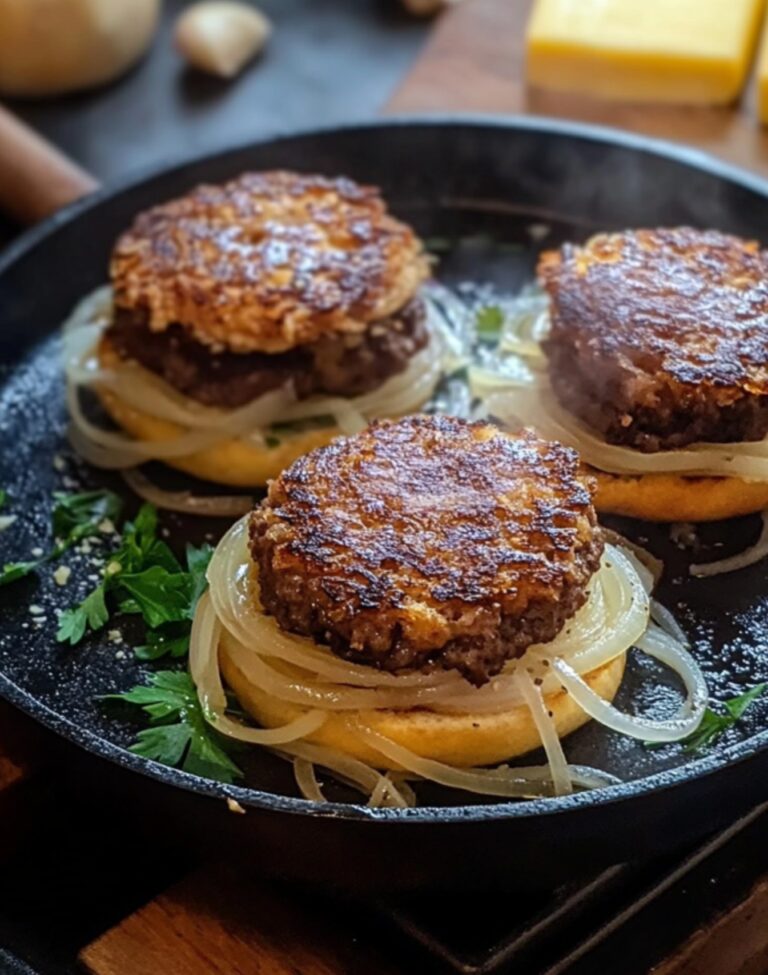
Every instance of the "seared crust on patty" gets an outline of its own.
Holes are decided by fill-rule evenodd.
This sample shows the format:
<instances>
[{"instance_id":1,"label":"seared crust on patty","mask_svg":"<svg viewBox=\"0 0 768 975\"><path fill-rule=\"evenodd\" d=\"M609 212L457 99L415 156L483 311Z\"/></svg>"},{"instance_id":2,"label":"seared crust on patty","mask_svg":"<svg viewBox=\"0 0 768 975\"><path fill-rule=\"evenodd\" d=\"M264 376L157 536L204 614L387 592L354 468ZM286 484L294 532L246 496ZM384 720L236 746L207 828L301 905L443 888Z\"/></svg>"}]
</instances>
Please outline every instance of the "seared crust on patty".
<instances>
[{"instance_id":1,"label":"seared crust on patty","mask_svg":"<svg viewBox=\"0 0 768 975\"><path fill-rule=\"evenodd\" d=\"M694 442L730 442L762 439L768 431L768 256L756 243L714 231L679 228L599 234L581 246L566 244L560 251L543 253L538 269L539 279L551 297L551 333L545 343L552 386L562 405L604 435L606 441L648 451L679 448Z\"/></svg>"},{"instance_id":2,"label":"seared crust on patty","mask_svg":"<svg viewBox=\"0 0 768 975\"><path fill-rule=\"evenodd\" d=\"M271 483L267 498L252 514L250 526L251 553L258 566L262 605L283 628L327 642L340 656L391 671L435 667L456 669L474 683L483 683L531 644L550 641L586 599L586 586L599 564L603 546L591 501L593 481L579 476L577 454L561 445L540 440L530 431L512 437L491 425L442 416L413 416L397 421L379 421L357 436L339 439L300 458Z\"/></svg>"},{"instance_id":3,"label":"seared crust on patty","mask_svg":"<svg viewBox=\"0 0 768 975\"><path fill-rule=\"evenodd\" d=\"M224 185L203 185L180 198L140 214L129 231L118 240L110 267L117 308L141 311L153 332L179 324L203 344L236 352L281 352L338 332L362 332L371 321L385 319L404 307L430 272L421 243L410 228L389 215L377 188L350 181L278 171L246 174Z\"/></svg>"},{"instance_id":4,"label":"seared crust on patty","mask_svg":"<svg viewBox=\"0 0 768 975\"><path fill-rule=\"evenodd\" d=\"M330 335L311 344L282 353L252 353L216 352L196 341L181 326L175 325L162 332L154 332L147 326L146 315L136 310L119 309L103 340L125 359L133 359L162 378L181 393L206 405L229 408L241 406L291 381L300 399L315 394L357 396L374 389L406 368L411 357L429 342L424 302L417 297L388 319L370 324L362 333Z\"/></svg>"}]
</instances>

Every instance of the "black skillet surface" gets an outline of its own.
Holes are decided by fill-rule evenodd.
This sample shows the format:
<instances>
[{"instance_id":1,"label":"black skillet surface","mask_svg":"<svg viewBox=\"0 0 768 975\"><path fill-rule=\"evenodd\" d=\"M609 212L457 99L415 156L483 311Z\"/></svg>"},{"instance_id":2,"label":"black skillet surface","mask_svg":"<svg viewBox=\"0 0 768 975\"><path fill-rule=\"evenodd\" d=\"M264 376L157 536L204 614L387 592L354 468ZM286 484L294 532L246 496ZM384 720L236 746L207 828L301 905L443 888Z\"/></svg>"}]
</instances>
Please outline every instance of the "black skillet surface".
<instances>
[{"instance_id":1,"label":"black skillet surface","mask_svg":"<svg viewBox=\"0 0 768 975\"><path fill-rule=\"evenodd\" d=\"M447 282L481 281L512 293L531 276L537 249L599 229L688 223L768 239L768 185L695 153L604 130L527 119L511 121L395 122L304 135L237 149L181 166L76 205L25 236L0 261L0 485L10 492L18 521L0 536L0 560L28 557L33 547L47 547L51 491L62 488L115 483L113 478L79 465L66 450L56 327L79 297L103 282L111 243L137 211L205 181L223 180L249 168L285 167L346 175L381 184L395 212L446 248L439 274ZM594 793L526 803L467 803L467 796L432 787L419 789L422 806L410 811L368 810L338 788L334 803L319 807L296 798L289 766L256 749L246 757L246 786L221 786L141 759L124 750L136 727L94 700L97 695L132 685L143 673L130 654L131 632L125 628L126 645L101 637L70 651L54 643L55 612L93 584L93 554L72 558L73 582L58 588L46 568L38 579L0 590L0 694L96 757L76 763L78 782L142 809L163 810L201 836L257 856L258 868L288 877L360 887L478 886L550 883L613 862L652 855L693 840L768 795L768 701L757 703L744 721L703 758L694 760L677 745L652 750L592 723L567 740L569 760L611 771L626 783ZM619 526L664 559L667 567L659 595L687 628L715 699L732 696L768 678L766 564L707 581L691 581L686 565L736 551L756 537L758 518L705 527L692 553L671 544L668 528L637 523ZM679 702L679 689L660 667L634 653L617 702L622 707L664 717ZM222 531L223 526L170 515L163 520L174 546ZM223 797L234 796L247 810L246 816L229 814ZM34 623L28 605L42 606L46 622Z\"/></svg>"}]
</instances>

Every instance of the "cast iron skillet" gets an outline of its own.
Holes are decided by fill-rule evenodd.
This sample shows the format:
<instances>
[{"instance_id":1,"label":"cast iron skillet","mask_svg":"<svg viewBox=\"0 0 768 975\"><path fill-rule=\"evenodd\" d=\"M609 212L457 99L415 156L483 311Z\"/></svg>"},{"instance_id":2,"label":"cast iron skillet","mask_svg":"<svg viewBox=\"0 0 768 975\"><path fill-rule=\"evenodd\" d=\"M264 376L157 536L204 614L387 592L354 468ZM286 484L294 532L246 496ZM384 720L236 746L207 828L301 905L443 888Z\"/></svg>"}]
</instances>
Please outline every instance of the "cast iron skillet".
<instances>
[{"instance_id":1,"label":"cast iron skillet","mask_svg":"<svg viewBox=\"0 0 768 975\"><path fill-rule=\"evenodd\" d=\"M611 131L538 119L474 120L400 121L310 133L234 149L99 192L29 232L0 258L0 359L6 366L0 386L0 486L9 489L21 518L0 537L0 558L25 557L33 546L46 544L51 491L63 485L52 459L64 450L64 420L55 328L78 298L105 280L107 255L115 237L139 210L185 191L200 181L222 181L250 168L286 167L331 174L342 173L381 185L394 210L426 236L449 241L439 274L449 281L490 280L511 291L531 276L536 249L601 228L688 224L768 238L768 184L691 151ZM122 803L171 815L218 845L230 841L244 854L255 854L259 869L282 876L349 886L400 887L488 886L551 883L610 863L655 854L687 843L768 796L768 706L758 701L744 722L705 756L692 756L676 745L653 751L592 724L570 738L567 749L570 760L607 769L626 783L591 794L527 803L478 803L437 788L421 790L422 806L410 811L372 810L343 801L319 807L296 798L288 766L264 752L248 756L246 786L221 786L138 758L124 749L135 729L126 716L94 700L97 695L129 686L142 676L140 667L105 638L66 652L53 641L55 607L72 601L73 586L61 591L44 571L39 579L0 591L0 694L77 746L81 761L71 767L79 782L119 796ZM639 524L620 526L666 560L661 600L673 607L692 638L715 698L723 699L768 678L766 564L707 581L689 581L687 562L721 556L752 541L760 521L753 517L706 528L691 553L671 544L668 528ZM673 707L679 690L659 667L635 653L618 702L660 716ZM170 516L165 522L176 545L224 527ZM68 462L66 476L78 484L114 484L113 479ZM28 603L43 605L49 619L39 630L30 622ZM247 814L229 813L224 796L236 798ZM87 585L87 565L74 573Z\"/></svg>"}]
</instances>

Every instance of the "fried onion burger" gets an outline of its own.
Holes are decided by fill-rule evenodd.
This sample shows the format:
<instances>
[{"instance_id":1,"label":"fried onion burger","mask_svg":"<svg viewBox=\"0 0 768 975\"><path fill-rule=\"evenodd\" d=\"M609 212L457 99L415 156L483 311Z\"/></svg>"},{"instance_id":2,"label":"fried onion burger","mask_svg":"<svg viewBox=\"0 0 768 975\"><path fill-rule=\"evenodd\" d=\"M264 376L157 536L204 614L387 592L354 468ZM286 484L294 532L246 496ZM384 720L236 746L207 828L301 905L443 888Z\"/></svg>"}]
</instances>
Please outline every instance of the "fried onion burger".
<instances>
[{"instance_id":1,"label":"fried onion burger","mask_svg":"<svg viewBox=\"0 0 768 975\"><path fill-rule=\"evenodd\" d=\"M76 447L100 467L128 468L153 458L212 482L245 487L262 485L296 457L340 433L361 429L370 417L405 414L428 400L440 375L440 344L430 330L419 289L431 270L420 241L409 227L390 215L377 189L351 181L279 171L246 174L224 185L198 187L185 196L142 213L116 244L109 267L112 286L81 306L66 330L70 410ZM87 417L79 394L90 386L122 433L105 430Z\"/></svg>"},{"instance_id":2,"label":"fried onion burger","mask_svg":"<svg viewBox=\"0 0 768 975\"><path fill-rule=\"evenodd\" d=\"M567 764L561 740L591 718L637 737L673 741L696 728L708 696L699 670L677 637L651 622L650 575L628 550L604 542L592 504L593 480L581 475L575 451L526 432L512 436L489 424L439 416L412 416L396 421L378 421L357 436L341 437L297 460L270 484L267 498L222 539L209 566L209 590L199 604L192 633L190 666L205 712L221 733L270 747L294 762L297 780L306 798L323 799L314 768L319 764L362 791L372 804L404 805L414 800L409 780L423 778L476 793L512 797L547 795L611 783L610 775ZM679 672L689 694L677 715L661 722L624 715L611 704L633 644ZM497 766L541 746L549 762L544 768ZM232 690L254 726L228 716L224 683Z\"/></svg>"},{"instance_id":3,"label":"fried onion burger","mask_svg":"<svg viewBox=\"0 0 768 975\"><path fill-rule=\"evenodd\" d=\"M749 513L768 507L768 255L756 242L713 231L682 228L599 234L580 246L569 244L541 255L538 277L548 299L549 327L540 343L547 360L532 386L511 395L519 420L576 447L598 480L597 509L657 521L707 521Z\"/></svg>"}]
</instances>

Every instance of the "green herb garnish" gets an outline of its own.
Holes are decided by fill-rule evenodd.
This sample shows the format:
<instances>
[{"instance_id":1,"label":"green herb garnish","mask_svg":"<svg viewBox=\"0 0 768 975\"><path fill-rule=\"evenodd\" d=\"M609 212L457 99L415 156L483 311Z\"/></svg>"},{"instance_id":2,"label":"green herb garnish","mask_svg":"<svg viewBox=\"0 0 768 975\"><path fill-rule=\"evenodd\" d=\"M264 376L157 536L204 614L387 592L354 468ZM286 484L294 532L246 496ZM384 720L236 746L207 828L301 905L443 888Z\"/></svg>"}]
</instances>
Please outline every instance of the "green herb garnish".
<instances>
[{"instance_id":1,"label":"green herb garnish","mask_svg":"<svg viewBox=\"0 0 768 975\"><path fill-rule=\"evenodd\" d=\"M37 559L39 560L12 562L4 564L0 573L0 587L14 582L31 574L45 559Z\"/></svg>"},{"instance_id":2,"label":"green herb garnish","mask_svg":"<svg viewBox=\"0 0 768 975\"><path fill-rule=\"evenodd\" d=\"M453 243L450 238L442 236L433 236L424 239L424 246L427 251L436 254L449 252L453 247Z\"/></svg>"},{"instance_id":3,"label":"green herb garnish","mask_svg":"<svg viewBox=\"0 0 768 975\"><path fill-rule=\"evenodd\" d=\"M107 519L111 521L119 517L122 507L122 500L111 491L104 490L76 494L54 493L55 504L52 514L52 529L56 540L52 549L39 559L6 563L0 571L0 587L9 584L29 575L45 563L59 557L66 551L78 543L99 534L102 523ZM7 493L3 491L0 500L0 506L7 498Z\"/></svg>"},{"instance_id":4,"label":"green herb garnish","mask_svg":"<svg viewBox=\"0 0 768 975\"><path fill-rule=\"evenodd\" d=\"M475 321L476 331L479 338L488 341L498 341L503 326L505 321L505 315L503 309L496 305L489 305L481 308L477 311Z\"/></svg>"},{"instance_id":5,"label":"green herb garnish","mask_svg":"<svg viewBox=\"0 0 768 975\"><path fill-rule=\"evenodd\" d=\"M4 506L8 498L8 493L4 489L0 489L0 510Z\"/></svg>"},{"instance_id":6,"label":"green herb garnish","mask_svg":"<svg viewBox=\"0 0 768 975\"><path fill-rule=\"evenodd\" d=\"M679 742L687 753L697 754L707 749L740 720L746 711L768 688L768 681L757 685L742 694L722 702L724 714L707 707L697 729ZM664 742L645 742L647 748L659 748L670 743Z\"/></svg>"},{"instance_id":7,"label":"green herb garnish","mask_svg":"<svg viewBox=\"0 0 768 975\"><path fill-rule=\"evenodd\" d=\"M53 495L55 503L52 515L52 523L54 535L57 540L55 547L49 558L61 553L84 539L98 535L101 530L100 526L106 521L113 522L120 517L122 509L122 500L113 492L104 490L73 494L57 492Z\"/></svg>"},{"instance_id":8,"label":"green herb garnish","mask_svg":"<svg viewBox=\"0 0 768 975\"><path fill-rule=\"evenodd\" d=\"M188 646L190 628L196 605L206 586L205 573L212 554L211 546L187 547L185 570L167 544L157 537L157 513L153 506L144 504L134 522L125 524L121 546L112 555L104 571L103 579L80 604L67 610L61 617L57 640L77 644L87 632L103 628L113 612L140 615L152 635L139 654L145 659L156 659L168 653L174 656L182 656Z\"/></svg>"},{"instance_id":9,"label":"green herb garnish","mask_svg":"<svg viewBox=\"0 0 768 975\"><path fill-rule=\"evenodd\" d=\"M132 752L167 765L181 768L190 773L229 783L242 776L242 772L229 757L224 749L224 739L208 725L191 678L186 672L159 671L151 675L149 685L139 685L124 693L108 695L106 699L117 700L141 707L149 719L150 726L138 733L135 743L129 746Z\"/></svg>"}]
</instances>

